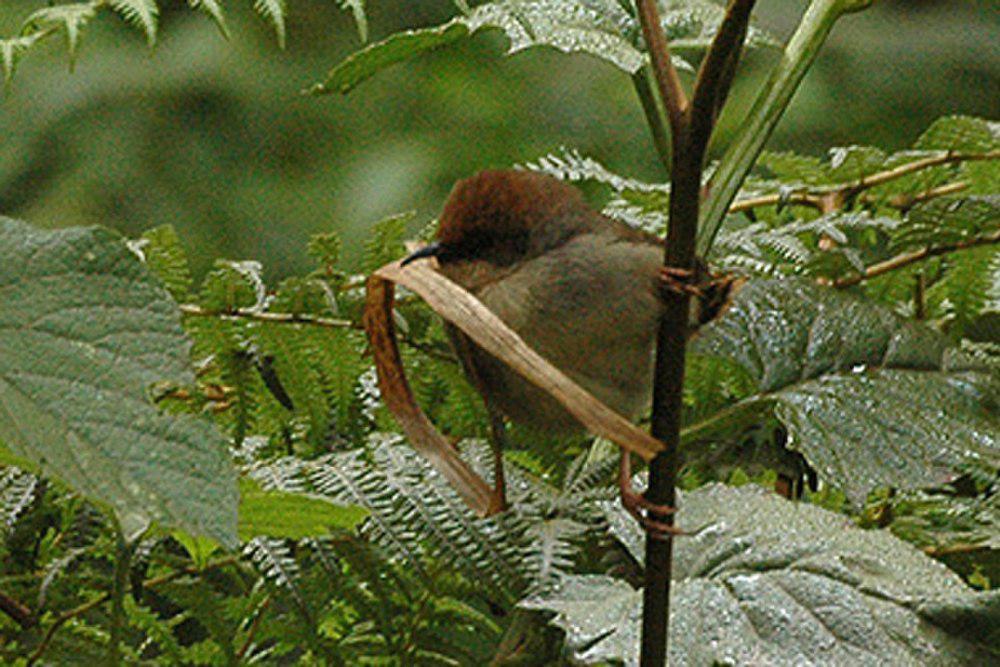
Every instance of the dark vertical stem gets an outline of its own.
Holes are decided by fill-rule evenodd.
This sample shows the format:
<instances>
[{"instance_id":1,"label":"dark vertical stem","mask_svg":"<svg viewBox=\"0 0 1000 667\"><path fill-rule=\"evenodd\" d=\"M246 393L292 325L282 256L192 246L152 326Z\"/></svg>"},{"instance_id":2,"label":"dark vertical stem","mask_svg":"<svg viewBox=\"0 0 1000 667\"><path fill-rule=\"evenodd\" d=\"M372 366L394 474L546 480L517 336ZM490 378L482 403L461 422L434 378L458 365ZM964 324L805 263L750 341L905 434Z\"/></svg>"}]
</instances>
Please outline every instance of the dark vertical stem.
<instances>
[{"instance_id":1,"label":"dark vertical stem","mask_svg":"<svg viewBox=\"0 0 1000 667\"><path fill-rule=\"evenodd\" d=\"M638 7L660 93L669 116L673 142L669 223L664 261L666 266L690 271L694 276L696 245L704 158L717 116L730 88L755 0L730 0L725 16L699 70L690 104L685 97L669 59L666 42L653 2L640 2ZM683 390L691 295L682 290L666 293L663 313L658 330L653 395L652 435L664 443L664 450L651 462L649 484L646 497L653 504L674 506L676 502L676 482L683 402ZM663 667L667 659L672 558L672 540L649 534L646 541L644 601L640 658L641 667Z\"/></svg>"},{"instance_id":2,"label":"dark vertical stem","mask_svg":"<svg viewBox=\"0 0 1000 667\"><path fill-rule=\"evenodd\" d=\"M668 294L658 333L653 402L652 435L664 443L666 449L650 463L649 487L646 496L653 503L673 506L676 502L675 487L679 447L688 317L690 296L685 291ZM686 127L674 140L675 147L671 178L670 221L665 262L668 266L691 269L694 265L695 234L698 216L701 160L692 160L689 155L690 133ZM672 561L672 540L650 537L646 541L644 600L640 664L644 667L658 667L666 664Z\"/></svg>"}]
</instances>

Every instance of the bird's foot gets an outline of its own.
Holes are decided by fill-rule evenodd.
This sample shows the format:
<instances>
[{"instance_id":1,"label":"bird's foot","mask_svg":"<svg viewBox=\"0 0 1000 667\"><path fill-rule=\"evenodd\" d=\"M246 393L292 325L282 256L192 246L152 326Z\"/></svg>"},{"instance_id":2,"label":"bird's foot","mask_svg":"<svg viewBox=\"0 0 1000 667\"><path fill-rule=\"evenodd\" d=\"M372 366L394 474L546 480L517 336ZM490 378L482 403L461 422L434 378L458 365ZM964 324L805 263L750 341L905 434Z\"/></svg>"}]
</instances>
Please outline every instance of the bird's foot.
<instances>
[{"instance_id":1,"label":"bird's foot","mask_svg":"<svg viewBox=\"0 0 1000 667\"><path fill-rule=\"evenodd\" d=\"M651 538L655 539L666 540L673 536L686 535L685 531L667 522L667 518L676 512L676 508L671 506L652 503L642 495L630 489L622 488L621 493L622 504L628 513L636 519Z\"/></svg>"},{"instance_id":2,"label":"bird's foot","mask_svg":"<svg viewBox=\"0 0 1000 667\"><path fill-rule=\"evenodd\" d=\"M704 296L704 285L695 283L697 276L694 270L665 266L660 268L659 277L663 288L676 293L687 294L696 298L700 298Z\"/></svg>"}]
</instances>

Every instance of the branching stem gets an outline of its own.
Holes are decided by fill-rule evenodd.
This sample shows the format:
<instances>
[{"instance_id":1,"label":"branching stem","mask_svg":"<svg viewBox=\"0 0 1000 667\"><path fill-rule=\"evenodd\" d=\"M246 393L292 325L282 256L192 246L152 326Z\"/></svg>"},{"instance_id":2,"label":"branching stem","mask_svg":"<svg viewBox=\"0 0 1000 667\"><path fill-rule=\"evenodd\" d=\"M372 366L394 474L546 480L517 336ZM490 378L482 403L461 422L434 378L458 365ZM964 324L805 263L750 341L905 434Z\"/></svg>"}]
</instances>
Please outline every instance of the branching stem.
<instances>
[{"instance_id":1,"label":"branching stem","mask_svg":"<svg viewBox=\"0 0 1000 667\"><path fill-rule=\"evenodd\" d=\"M705 154L722 101L726 98L746 32L754 0L731 0L720 28L702 63L695 83L693 102L689 104L671 62L666 40L654 2L640 0L638 4L640 20L663 104L667 111L672 135L670 219L664 261L667 267L691 271L695 268L695 246L701 194L701 180ZM682 401L690 294L679 289L665 299L664 312L658 329L653 394L652 435L664 444L664 451L651 462L647 500L658 505L674 505L682 407ZM672 540L649 535L646 541L645 576L640 664L644 667L659 667L666 664L672 560Z\"/></svg>"},{"instance_id":2,"label":"branching stem","mask_svg":"<svg viewBox=\"0 0 1000 667\"><path fill-rule=\"evenodd\" d=\"M918 250L907 252L868 267L864 272L838 279L833 282L833 286L837 288L849 287L870 279L933 257L942 255L979 246L1000 244L1000 230L992 233L977 236L952 243L929 246Z\"/></svg>"},{"instance_id":3,"label":"branching stem","mask_svg":"<svg viewBox=\"0 0 1000 667\"><path fill-rule=\"evenodd\" d=\"M280 313L243 309L239 309L231 311L218 311L206 309L194 304L182 304L178 307L184 315L198 317L206 317L233 320L247 319L264 322L290 324L303 324L325 328L360 328L360 326L349 320L326 318L315 316L290 313Z\"/></svg>"},{"instance_id":4,"label":"branching stem","mask_svg":"<svg viewBox=\"0 0 1000 667\"><path fill-rule=\"evenodd\" d=\"M666 109L673 137L676 139L680 132L683 119L689 108L689 104L678 74L673 64L655 0L637 0L637 6L644 39L646 43L654 76L663 105Z\"/></svg>"}]
</instances>

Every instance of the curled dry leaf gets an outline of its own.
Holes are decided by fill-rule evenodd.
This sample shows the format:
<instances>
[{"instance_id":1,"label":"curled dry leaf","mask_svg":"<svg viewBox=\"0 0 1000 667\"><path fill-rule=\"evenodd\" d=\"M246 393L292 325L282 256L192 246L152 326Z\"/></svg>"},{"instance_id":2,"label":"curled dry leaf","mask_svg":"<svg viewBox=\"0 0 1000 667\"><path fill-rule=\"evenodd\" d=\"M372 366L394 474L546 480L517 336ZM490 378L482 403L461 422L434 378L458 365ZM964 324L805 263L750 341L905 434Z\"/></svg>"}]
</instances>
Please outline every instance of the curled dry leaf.
<instances>
[{"instance_id":1,"label":"curled dry leaf","mask_svg":"<svg viewBox=\"0 0 1000 667\"><path fill-rule=\"evenodd\" d=\"M432 261L423 261L402 267L399 261L387 264L374 272L368 281L364 319L364 324L370 340L383 399L386 405L400 423L411 444L451 483L473 510L484 516L500 509L491 506L492 491L486 482L467 466L450 443L440 434L416 403L405 377L391 318L394 299L394 282L404 286L418 295L439 315L457 327L483 349L502 361L556 399L591 432L649 460L663 447L660 442L602 403L529 347L523 339L469 293L434 270Z\"/></svg>"}]
</instances>

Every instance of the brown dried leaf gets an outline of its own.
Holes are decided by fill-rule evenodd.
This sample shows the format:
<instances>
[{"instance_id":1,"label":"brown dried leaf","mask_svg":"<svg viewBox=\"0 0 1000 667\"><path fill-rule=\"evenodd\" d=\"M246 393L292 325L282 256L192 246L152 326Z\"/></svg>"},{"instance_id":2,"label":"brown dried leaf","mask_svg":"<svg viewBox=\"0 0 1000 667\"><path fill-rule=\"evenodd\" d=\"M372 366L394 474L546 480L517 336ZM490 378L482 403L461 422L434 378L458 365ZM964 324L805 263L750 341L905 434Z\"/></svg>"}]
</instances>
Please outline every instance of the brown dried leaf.
<instances>
[{"instance_id":1,"label":"brown dried leaf","mask_svg":"<svg viewBox=\"0 0 1000 667\"><path fill-rule=\"evenodd\" d=\"M402 285L422 297L436 313L457 327L483 349L553 396L592 433L608 439L649 461L663 448L662 443L599 401L529 347L520 337L469 293L434 270L432 261L422 261L402 267L399 261L387 264L376 271L368 280L364 323L370 339L383 398L387 406L399 422L413 446L443 474L472 508L482 515L499 510L491 505L492 494L489 486L464 463L451 445L435 428L416 403L405 377L396 341L392 318L394 283Z\"/></svg>"}]
</instances>

